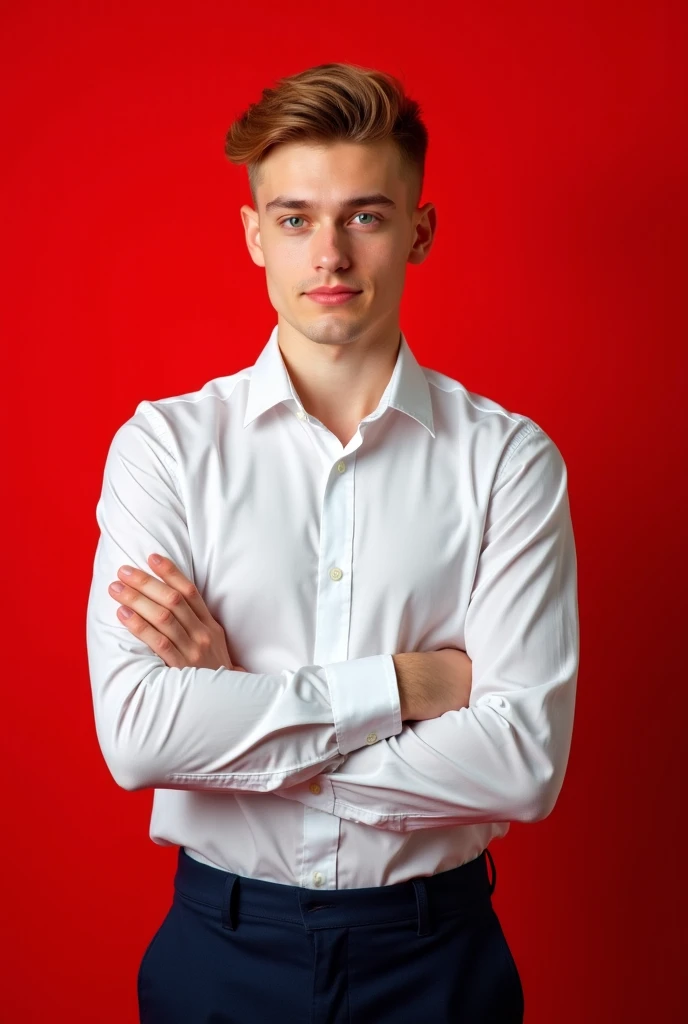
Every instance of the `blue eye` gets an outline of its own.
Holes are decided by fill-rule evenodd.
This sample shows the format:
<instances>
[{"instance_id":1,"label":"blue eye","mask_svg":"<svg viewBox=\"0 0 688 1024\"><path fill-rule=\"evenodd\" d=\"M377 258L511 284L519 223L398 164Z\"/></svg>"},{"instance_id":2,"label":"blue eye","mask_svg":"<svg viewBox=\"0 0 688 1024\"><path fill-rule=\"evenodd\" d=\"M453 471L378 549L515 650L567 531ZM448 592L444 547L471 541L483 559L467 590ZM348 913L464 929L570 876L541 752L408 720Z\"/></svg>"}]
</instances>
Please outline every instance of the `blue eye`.
<instances>
[{"instance_id":1,"label":"blue eye","mask_svg":"<svg viewBox=\"0 0 688 1024\"><path fill-rule=\"evenodd\" d=\"M357 217L368 217L372 218L372 221L367 222L361 226L369 226L373 223L380 220L376 215L364 212L354 215ZM286 225L290 222L295 220L298 221L302 221L305 219L296 215L291 215L279 223L282 225ZM289 226L294 227L294 224Z\"/></svg>"}]
</instances>

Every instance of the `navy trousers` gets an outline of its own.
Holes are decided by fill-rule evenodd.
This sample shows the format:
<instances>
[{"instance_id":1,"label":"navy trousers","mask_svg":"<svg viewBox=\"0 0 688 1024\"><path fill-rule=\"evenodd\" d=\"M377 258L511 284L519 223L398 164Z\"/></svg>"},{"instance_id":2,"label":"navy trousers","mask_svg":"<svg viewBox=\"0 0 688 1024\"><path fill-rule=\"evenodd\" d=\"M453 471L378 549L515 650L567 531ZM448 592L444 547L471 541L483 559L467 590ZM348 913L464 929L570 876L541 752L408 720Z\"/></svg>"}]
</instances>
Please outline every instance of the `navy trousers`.
<instances>
[{"instance_id":1,"label":"navy trousers","mask_svg":"<svg viewBox=\"0 0 688 1024\"><path fill-rule=\"evenodd\" d=\"M317 890L247 878L200 863L180 847L171 906L142 956L137 981L140 1024L456 1024L523 1024L524 1003L520 975L491 902L497 874L489 851L458 868L388 886L333 890Z\"/></svg>"}]
</instances>

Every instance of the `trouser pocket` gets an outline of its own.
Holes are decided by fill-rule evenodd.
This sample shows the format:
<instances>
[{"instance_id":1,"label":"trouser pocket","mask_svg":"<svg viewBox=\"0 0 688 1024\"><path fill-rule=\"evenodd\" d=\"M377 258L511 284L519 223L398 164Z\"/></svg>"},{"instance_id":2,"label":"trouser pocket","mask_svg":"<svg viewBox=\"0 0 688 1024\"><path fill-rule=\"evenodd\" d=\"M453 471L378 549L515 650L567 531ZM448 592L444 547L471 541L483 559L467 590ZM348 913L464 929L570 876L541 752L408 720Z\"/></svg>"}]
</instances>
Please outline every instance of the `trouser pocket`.
<instances>
[{"instance_id":1,"label":"trouser pocket","mask_svg":"<svg viewBox=\"0 0 688 1024\"><path fill-rule=\"evenodd\" d=\"M149 971L153 955L163 933L170 920L174 907L175 906L171 906L166 913L161 923L150 940L144 952L138 968L137 977L137 993L140 1011L146 994L149 977Z\"/></svg>"},{"instance_id":2,"label":"trouser pocket","mask_svg":"<svg viewBox=\"0 0 688 1024\"><path fill-rule=\"evenodd\" d=\"M512 985L515 1003L522 1017L524 1010L524 993L518 968L496 912L491 908L489 913L491 920L490 926L493 934L495 951L499 956Z\"/></svg>"}]
</instances>

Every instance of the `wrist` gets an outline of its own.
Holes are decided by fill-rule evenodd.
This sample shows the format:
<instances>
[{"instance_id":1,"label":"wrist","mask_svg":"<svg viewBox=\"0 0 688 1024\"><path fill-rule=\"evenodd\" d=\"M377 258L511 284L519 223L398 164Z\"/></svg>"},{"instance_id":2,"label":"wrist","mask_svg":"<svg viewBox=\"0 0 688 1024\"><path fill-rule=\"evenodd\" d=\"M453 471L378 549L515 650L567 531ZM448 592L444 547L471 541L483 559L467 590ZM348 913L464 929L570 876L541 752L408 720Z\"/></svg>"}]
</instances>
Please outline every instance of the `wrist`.
<instances>
[{"instance_id":1,"label":"wrist","mask_svg":"<svg viewBox=\"0 0 688 1024\"><path fill-rule=\"evenodd\" d=\"M392 654L392 658L395 670L400 701L400 712L402 721L413 720L416 712L414 697L413 679L409 664L409 658L413 657L413 653Z\"/></svg>"}]
</instances>

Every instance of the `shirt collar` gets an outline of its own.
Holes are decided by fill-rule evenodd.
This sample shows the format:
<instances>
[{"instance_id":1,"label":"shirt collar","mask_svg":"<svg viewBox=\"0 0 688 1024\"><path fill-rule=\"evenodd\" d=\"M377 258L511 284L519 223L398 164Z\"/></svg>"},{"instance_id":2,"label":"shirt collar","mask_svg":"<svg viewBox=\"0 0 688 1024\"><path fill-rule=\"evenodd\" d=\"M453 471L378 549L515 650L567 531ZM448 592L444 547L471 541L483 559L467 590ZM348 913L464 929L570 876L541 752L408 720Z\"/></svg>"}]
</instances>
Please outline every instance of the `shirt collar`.
<instances>
[{"instance_id":1,"label":"shirt collar","mask_svg":"<svg viewBox=\"0 0 688 1024\"><path fill-rule=\"evenodd\" d=\"M378 419L390 406L418 420L435 437L432 407L429 384L404 335L401 331L401 341L394 369L376 410L364 419L368 421ZM301 408L301 403L289 375L278 344L278 325L276 325L252 368L243 427L280 402L291 401Z\"/></svg>"}]
</instances>

